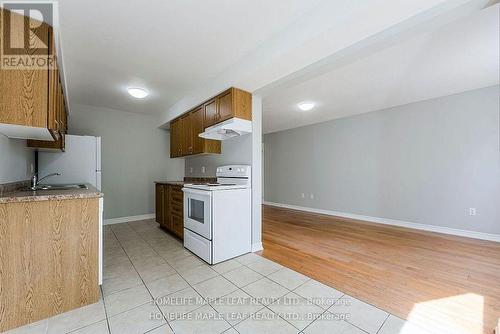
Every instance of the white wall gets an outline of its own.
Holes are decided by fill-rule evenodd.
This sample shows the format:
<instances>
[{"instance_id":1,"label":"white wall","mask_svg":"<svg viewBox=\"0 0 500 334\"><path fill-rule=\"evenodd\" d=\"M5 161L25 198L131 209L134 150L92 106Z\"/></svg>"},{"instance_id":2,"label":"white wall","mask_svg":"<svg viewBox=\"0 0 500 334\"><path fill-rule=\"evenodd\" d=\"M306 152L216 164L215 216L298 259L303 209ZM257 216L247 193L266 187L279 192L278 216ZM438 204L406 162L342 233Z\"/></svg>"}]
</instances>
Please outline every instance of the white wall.
<instances>
[{"instance_id":1,"label":"white wall","mask_svg":"<svg viewBox=\"0 0 500 334\"><path fill-rule=\"evenodd\" d=\"M259 96L253 95L252 102L252 125L253 129L252 136L252 251L259 251L263 249L262 240L262 158L262 98Z\"/></svg>"},{"instance_id":2,"label":"white wall","mask_svg":"<svg viewBox=\"0 0 500 334\"><path fill-rule=\"evenodd\" d=\"M31 165L34 165L34 151L26 147L26 140L10 139L0 134L0 184L28 180L31 176Z\"/></svg>"},{"instance_id":3,"label":"white wall","mask_svg":"<svg viewBox=\"0 0 500 334\"><path fill-rule=\"evenodd\" d=\"M169 159L169 132L158 128L157 118L151 116L83 105L73 104L69 121L69 134L102 136L102 190L104 194L104 213L106 219L154 213L154 180L182 180L184 175L184 161L180 159Z\"/></svg>"},{"instance_id":4,"label":"white wall","mask_svg":"<svg viewBox=\"0 0 500 334\"><path fill-rule=\"evenodd\" d=\"M410 222L500 235L500 210L499 85L482 89L346 118L265 135L265 201ZM469 216L470 207L477 208L477 216Z\"/></svg>"}]
</instances>

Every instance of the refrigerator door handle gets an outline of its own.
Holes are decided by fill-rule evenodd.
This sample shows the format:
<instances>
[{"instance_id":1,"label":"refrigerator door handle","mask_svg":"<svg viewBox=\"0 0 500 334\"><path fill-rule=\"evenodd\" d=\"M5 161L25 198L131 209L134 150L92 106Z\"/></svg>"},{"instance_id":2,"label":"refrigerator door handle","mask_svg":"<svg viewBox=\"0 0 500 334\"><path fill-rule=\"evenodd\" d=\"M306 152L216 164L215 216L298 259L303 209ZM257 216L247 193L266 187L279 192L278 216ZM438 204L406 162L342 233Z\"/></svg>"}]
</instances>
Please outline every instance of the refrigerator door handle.
<instances>
[{"instance_id":1,"label":"refrigerator door handle","mask_svg":"<svg viewBox=\"0 0 500 334\"><path fill-rule=\"evenodd\" d=\"M96 171L101 171L101 137L96 137Z\"/></svg>"}]
</instances>

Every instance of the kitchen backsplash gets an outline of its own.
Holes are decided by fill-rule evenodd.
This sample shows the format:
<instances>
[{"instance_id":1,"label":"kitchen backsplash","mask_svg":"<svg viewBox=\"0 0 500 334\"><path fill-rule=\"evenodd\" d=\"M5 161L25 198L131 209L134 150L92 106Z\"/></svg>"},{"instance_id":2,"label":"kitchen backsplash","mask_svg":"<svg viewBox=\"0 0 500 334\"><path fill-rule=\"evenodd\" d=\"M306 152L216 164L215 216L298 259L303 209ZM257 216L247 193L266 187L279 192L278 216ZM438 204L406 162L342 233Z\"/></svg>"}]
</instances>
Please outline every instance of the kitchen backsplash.
<instances>
[{"instance_id":1,"label":"kitchen backsplash","mask_svg":"<svg viewBox=\"0 0 500 334\"><path fill-rule=\"evenodd\" d=\"M215 183L217 180L217 178L211 177L184 177L184 182L188 182L205 183Z\"/></svg>"}]
</instances>

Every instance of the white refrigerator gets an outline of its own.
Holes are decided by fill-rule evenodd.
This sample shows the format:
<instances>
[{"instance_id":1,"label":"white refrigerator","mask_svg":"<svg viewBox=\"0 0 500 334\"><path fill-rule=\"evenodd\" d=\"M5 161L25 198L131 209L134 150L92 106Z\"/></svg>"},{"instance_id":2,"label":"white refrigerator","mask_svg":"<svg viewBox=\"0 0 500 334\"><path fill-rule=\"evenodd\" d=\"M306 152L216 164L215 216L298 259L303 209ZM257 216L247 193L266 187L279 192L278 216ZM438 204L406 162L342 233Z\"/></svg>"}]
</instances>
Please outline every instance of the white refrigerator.
<instances>
[{"instance_id":1,"label":"white refrigerator","mask_svg":"<svg viewBox=\"0 0 500 334\"><path fill-rule=\"evenodd\" d=\"M87 183L101 190L101 137L66 135L65 140L65 152L39 152L38 157L38 175L40 178L52 173L61 173L61 175L52 177L45 180L41 183L56 184L75 184Z\"/></svg>"},{"instance_id":2,"label":"white refrigerator","mask_svg":"<svg viewBox=\"0 0 500 334\"><path fill-rule=\"evenodd\" d=\"M38 154L38 175L40 178L52 173L61 173L61 176L54 176L45 180L41 183L54 184L90 184L101 191L101 137L69 135L65 135L65 152L48 152L40 151ZM99 271L98 276L99 284L102 284L103 272L103 198L99 198Z\"/></svg>"}]
</instances>

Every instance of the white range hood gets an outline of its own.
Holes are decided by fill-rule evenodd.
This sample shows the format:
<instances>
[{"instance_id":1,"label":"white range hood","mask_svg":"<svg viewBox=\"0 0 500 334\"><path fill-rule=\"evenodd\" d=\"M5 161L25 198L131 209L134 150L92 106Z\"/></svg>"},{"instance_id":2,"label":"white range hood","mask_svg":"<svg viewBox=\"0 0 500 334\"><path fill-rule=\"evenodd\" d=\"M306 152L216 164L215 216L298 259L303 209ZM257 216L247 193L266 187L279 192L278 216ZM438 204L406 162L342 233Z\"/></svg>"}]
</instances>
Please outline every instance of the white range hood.
<instances>
[{"instance_id":1,"label":"white range hood","mask_svg":"<svg viewBox=\"0 0 500 334\"><path fill-rule=\"evenodd\" d=\"M198 136L206 139L219 140L225 140L230 138L244 135L248 134L252 132L252 123L251 121L238 118L235 117L214 125L205 129L205 132L199 134Z\"/></svg>"}]
</instances>

